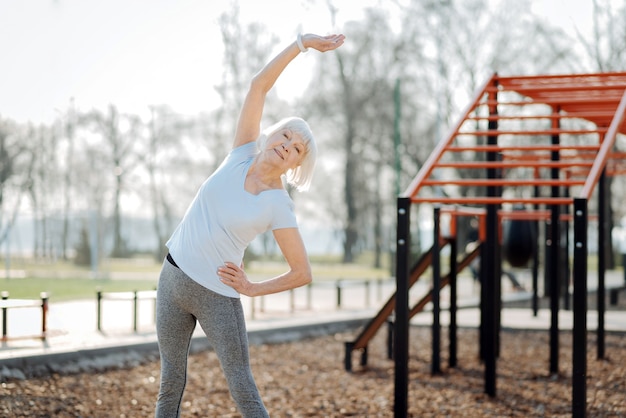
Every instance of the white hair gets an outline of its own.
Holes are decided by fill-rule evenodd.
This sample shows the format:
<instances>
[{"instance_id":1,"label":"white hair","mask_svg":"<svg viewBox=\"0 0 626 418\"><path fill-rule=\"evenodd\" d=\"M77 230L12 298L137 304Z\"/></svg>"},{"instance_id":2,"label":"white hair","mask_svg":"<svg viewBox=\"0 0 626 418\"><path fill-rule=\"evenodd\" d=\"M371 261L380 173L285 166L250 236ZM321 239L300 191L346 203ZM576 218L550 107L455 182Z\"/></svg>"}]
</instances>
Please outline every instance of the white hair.
<instances>
[{"instance_id":1,"label":"white hair","mask_svg":"<svg viewBox=\"0 0 626 418\"><path fill-rule=\"evenodd\" d=\"M306 147L305 154L299 166L294 169L288 170L285 174L287 182L295 187L300 191L305 191L309 188L312 178L316 162L317 153L317 149L313 134L307 122L298 117L288 117L264 129L257 140L257 145L260 150L265 149L268 139L277 132L283 129L288 129L301 137Z\"/></svg>"}]
</instances>

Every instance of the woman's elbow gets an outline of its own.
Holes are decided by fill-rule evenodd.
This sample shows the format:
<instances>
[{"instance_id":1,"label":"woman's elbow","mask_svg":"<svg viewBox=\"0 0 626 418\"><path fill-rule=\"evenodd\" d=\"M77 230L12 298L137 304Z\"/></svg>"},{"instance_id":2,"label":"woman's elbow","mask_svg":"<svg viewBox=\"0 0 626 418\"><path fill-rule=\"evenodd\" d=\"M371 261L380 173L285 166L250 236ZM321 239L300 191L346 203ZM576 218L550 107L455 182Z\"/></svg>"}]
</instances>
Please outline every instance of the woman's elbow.
<instances>
[{"instance_id":1,"label":"woman's elbow","mask_svg":"<svg viewBox=\"0 0 626 418\"><path fill-rule=\"evenodd\" d=\"M261 93L265 94L270 90L271 86L272 85L268 85L267 81L260 76L260 74L258 74L254 76L250 82L249 87L249 91L257 91Z\"/></svg>"},{"instance_id":2,"label":"woman's elbow","mask_svg":"<svg viewBox=\"0 0 626 418\"><path fill-rule=\"evenodd\" d=\"M308 284L312 283L313 278L312 274L310 270L307 270L299 272L298 277L298 287L303 286L310 285Z\"/></svg>"}]
</instances>

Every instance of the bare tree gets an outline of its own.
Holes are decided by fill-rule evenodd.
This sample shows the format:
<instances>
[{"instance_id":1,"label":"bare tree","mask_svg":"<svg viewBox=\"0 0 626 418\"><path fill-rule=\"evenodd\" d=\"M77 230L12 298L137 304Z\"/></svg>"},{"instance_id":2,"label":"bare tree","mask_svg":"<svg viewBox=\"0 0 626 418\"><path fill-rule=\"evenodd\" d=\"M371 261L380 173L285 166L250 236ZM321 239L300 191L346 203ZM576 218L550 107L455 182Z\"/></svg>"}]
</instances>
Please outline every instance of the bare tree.
<instances>
[{"instance_id":1,"label":"bare tree","mask_svg":"<svg viewBox=\"0 0 626 418\"><path fill-rule=\"evenodd\" d=\"M37 127L29 126L28 132L29 143L33 145L33 151L34 165L32 179L29 183L28 190L33 216L34 235L33 252L35 257L43 259L55 259L57 254L55 250L59 248L58 235L54 230L55 224L55 215L59 210L59 201L55 198L60 192L59 187L61 183L58 176L60 172L59 167L57 153L58 138L52 127L41 125Z\"/></svg>"},{"instance_id":2,"label":"bare tree","mask_svg":"<svg viewBox=\"0 0 626 418\"><path fill-rule=\"evenodd\" d=\"M352 41L330 58L322 57L310 93L311 101L309 108L321 127L330 133L331 142L326 144L334 156L341 155L343 186L340 197L344 210L341 224L343 243L343 262L352 262L362 247L369 246L366 242L368 235L375 241L379 239L378 234L372 235L364 232L364 225L369 224L367 214L371 212L370 222L384 222L383 212L377 199L389 200L391 185L385 188L389 194L380 194L375 176L384 176L378 161L384 161L388 170L393 162L393 89L395 78L401 76L398 48L386 15L379 10L369 9L364 22L353 22L345 29L346 37ZM337 211L337 199L331 199L327 210Z\"/></svg>"},{"instance_id":3,"label":"bare tree","mask_svg":"<svg viewBox=\"0 0 626 418\"><path fill-rule=\"evenodd\" d=\"M156 106L151 108L151 119L148 125L149 132L145 151L140 152L140 158L148 174L148 189L146 198L149 202L152 213L152 220L153 230L157 239L154 255L157 260L162 260L166 253L165 242L174 227L173 223L175 219L173 202L178 196L171 191L179 188L173 187L177 182L174 173L180 171L178 167L189 165L180 160L186 156L178 156L180 148L180 139L184 137L193 124L173 112L167 106ZM178 158L171 158L174 154ZM143 196L147 193L139 193Z\"/></svg>"},{"instance_id":4,"label":"bare tree","mask_svg":"<svg viewBox=\"0 0 626 418\"><path fill-rule=\"evenodd\" d=\"M62 259L67 260L68 256L67 250L70 244L70 224L72 209L72 198L74 182L75 139L76 125L76 113L73 100L71 100L68 110L61 122L63 134L62 139L66 141L65 150L65 154L62 159L63 163L60 169L62 173L63 184L62 192L63 198L61 244Z\"/></svg>"},{"instance_id":5,"label":"bare tree","mask_svg":"<svg viewBox=\"0 0 626 418\"><path fill-rule=\"evenodd\" d=\"M104 243L103 232L105 228L103 223L106 207L107 198L111 188L110 184L112 180L100 174L110 170L106 154L100 143L91 143L84 137L85 133L81 131L80 138L81 149L79 153L80 157L74 166L76 177L74 184L77 198L73 200L74 215L81 221L80 234L85 240L77 244L77 259L90 266L97 277L99 262L103 254Z\"/></svg>"},{"instance_id":6,"label":"bare tree","mask_svg":"<svg viewBox=\"0 0 626 418\"><path fill-rule=\"evenodd\" d=\"M586 54L587 62L589 62L592 71L606 72L611 71L622 71L626 66L626 27L624 23L626 20L626 1L617 2L610 0L593 0L592 19L593 24L591 37L587 37L580 28L576 28L577 38L584 48Z\"/></svg>"},{"instance_id":7,"label":"bare tree","mask_svg":"<svg viewBox=\"0 0 626 418\"><path fill-rule=\"evenodd\" d=\"M98 175L109 174L113 181L112 193L113 211L112 219L113 245L111 253L113 257L128 256L128 249L122 234L122 221L121 214L122 198L126 185L126 180L138 162L138 154L134 152L137 142L141 139L140 135L141 121L136 115L120 115L115 106L111 104L106 115L96 109L85 117L85 123L92 125L95 133L99 135L105 147L103 147L105 161L108 167Z\"/></svg>"},{"instance_id":8,"label":"bare tree","mask_svg":"<svg viewBox=\"0 0 626 418\"><path fill-rule=\"evenodd\" d=\"M17 218L23 198L26 194L32 182L32 176L35 165L34 152L29 146L27 136L19 126L11 121L0 119L0 244L4 243L8 238Z\"/></svg>"},{"instance_id":9,"label":"bare tree","mask_svg":"<svg viewBox=\"0 0 626 418\"><path fill-rule=\"evenodd\" d=\"M216 140L220 141L226 153L231 145L238 116L251 80L254 74L262 68L272 50L276 46L278 38L267 29L264 25L257 23L242 25L239 18L239 5L235 2L230 11L223 13L220 17L219 22L224 48L222 81L214 87L221 98L221 105L214 115ZM272 89L264 113L264 119L274 122L276 118L275 110L278 102L275 91ZM217 162L222 162L220 157Z\"/></svg>"}]
</instances>

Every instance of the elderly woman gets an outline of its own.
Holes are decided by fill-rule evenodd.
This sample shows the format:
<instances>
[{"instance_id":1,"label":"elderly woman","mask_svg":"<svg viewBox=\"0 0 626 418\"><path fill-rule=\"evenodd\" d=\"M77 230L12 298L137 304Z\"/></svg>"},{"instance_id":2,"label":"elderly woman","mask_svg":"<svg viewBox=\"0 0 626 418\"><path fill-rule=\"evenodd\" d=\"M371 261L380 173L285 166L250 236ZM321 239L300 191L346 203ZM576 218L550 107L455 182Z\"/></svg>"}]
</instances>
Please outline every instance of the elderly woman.
<instances>
[{"instance_id":1,"label":"elderly woman","mask_svg":"<svg viewBox=\"0 0 626 418\"><path fill-rule=\"evenodd\" d=\"M288 64L300 53L312 48L321 52L333 50L343 45L344 35L322 36L308 34L298 37L267 64L252 80L239 116L232 150L217 170L203 183L180 223L166 244L169 250L160 275L157 296L157 331L161 362L161 379L156 410L156 417L176 417L180 415L180 406L186 382L187 362L190 342L197 320L217 354L232 396L242 416L255 418L268 416L251 372L246 327L239 295L258 296L284 291L308 284L312 279L307 253L299 232L292 202L283 185L283 179L301 190L308 188L315 163L316 148L311 130L305 121L295 117L284 119L261 133L260 126L266 95ZM259 234L271 229L289 269L279 276L260 282L249 281L241 265L246 246Z\"/></svg>"}]
</instances>

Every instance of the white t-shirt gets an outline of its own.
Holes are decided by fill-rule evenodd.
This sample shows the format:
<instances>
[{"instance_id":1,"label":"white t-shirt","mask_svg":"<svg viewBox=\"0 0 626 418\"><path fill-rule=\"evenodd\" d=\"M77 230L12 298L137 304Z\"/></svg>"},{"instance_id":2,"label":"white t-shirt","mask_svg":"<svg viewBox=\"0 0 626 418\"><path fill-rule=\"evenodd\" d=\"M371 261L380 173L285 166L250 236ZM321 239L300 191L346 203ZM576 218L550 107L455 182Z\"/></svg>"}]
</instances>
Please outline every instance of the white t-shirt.
<instances>
[{"instance_id":1,"label":"white t-shirt","mask_svg":"<svg viewBox=\"0 0 626 418\"><path fill-rule=\"evenodd\" d=\"M297 227L293 201L284 189L273 189L264 191L255 196L244 189L244 184L248 170L258 151L255 141L233 149L214 173L203 183L183 218L166 244L172 256L179 268L195 281L209 289L225 296L239 298L239 293L219 280L217 269L227 261L241 265L245 249L256 236L269 230Z\"/></svg>"}]
</instances>

